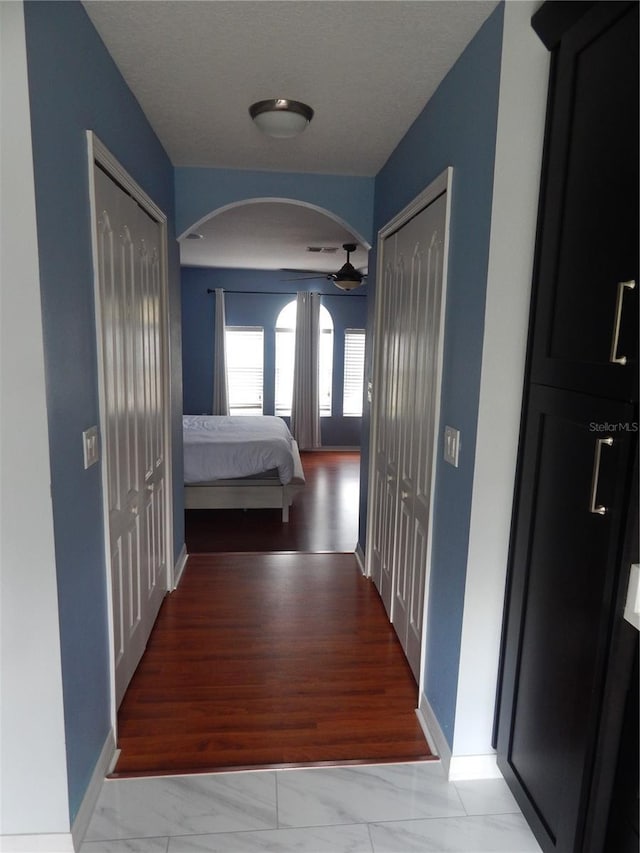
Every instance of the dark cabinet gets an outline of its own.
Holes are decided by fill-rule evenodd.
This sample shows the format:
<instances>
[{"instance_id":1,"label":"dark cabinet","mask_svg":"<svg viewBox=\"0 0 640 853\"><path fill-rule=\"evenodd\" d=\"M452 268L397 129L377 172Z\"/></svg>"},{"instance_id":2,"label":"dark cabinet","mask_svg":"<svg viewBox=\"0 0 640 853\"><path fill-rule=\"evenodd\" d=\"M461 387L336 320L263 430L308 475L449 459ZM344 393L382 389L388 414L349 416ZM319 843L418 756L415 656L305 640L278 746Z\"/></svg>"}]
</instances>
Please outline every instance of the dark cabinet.
<instances>
[{"instance_id":1,"label":"dark cabinet","mask_svg":"<svg viewBox=\"0 0 640 853\"><path fill-rule=\"evenodd\" d=\"M544 850L562 853L603 853L614 827L607 828L623 714L630 679L628 673L612 675L613 663L632 660L628 646L638 642L636 633L620 629L630 562L639 559L629 531L637 495L637 468L634 476L637 440L638 256L638 3L566 3L556 0L545 4L534 17L534 26L552 52L552 63L518 475L515 495L497 720L498 764Z\"/></svg>"},{"instance_id":2,"label":"dark cabinet","mask_svg":"<svg viewBox=\"0 0 640 853\"><path fill-rule=\"evenodd\" d=\"M499 762L506 779L518 787L522 809L548 843L546 850L573 851L585 805L583 790L593 762L606 673L608 637L611 631L611 616L620 578L620 543L625 527L633 434L620 426L632 428L633 406L538 385L531 389L523 456L520 501L514 536L515 543L505 670Z\"/></svg>"},{"instance_id":3,"label":"dark cabinet","mask_svg":"<svg viewBox=\"0 0 640 853\"><path fill-rule=\"evenodd\" d=\"M637 393L638 371L638 279L638 5L599 2L563 36L554 58L553 89L548 131L549 144L540 225L539 262L531 380L617 399L632 399Z\"/></svg>"}]
</instances>

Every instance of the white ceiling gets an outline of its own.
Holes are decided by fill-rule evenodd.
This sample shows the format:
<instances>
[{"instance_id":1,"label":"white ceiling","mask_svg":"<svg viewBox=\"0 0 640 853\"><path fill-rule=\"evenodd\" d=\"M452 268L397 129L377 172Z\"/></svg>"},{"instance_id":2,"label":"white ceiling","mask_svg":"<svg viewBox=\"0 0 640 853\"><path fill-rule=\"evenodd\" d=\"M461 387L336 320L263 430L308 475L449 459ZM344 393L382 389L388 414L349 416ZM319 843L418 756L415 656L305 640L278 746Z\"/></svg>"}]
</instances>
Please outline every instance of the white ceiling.
<instances>
[{"instance_id":1,"label":"white ceiling","mask_svg":"<svg viewBox=\"0 0 640 853\"><path fill-rule=\"evenodd\" d=\"M199 225L192 233L202 234L204 239L183 241L181 245L181 259L183 264L195 266L210 266L211 258L215 258L215 266L255 269L294 269L336 272L346 260L343 243L357 242L343 226L318 211L298 205L276 202L259 202L229 209ZM349 258L356 268L367 267L367 251L361 245ZM311 253L307 247L335 249L335 252Z\"/></svg>"},{"instance_id":2,"label":"white ceiling","mask_svg":"<svg viewBox=\"0 0 640 853\"><path fill-rule=\"evenodd\" d=\"M174 165L375 176L446 74L496 5L495 0L206 0L85 0L84 6ZM209 221L207 238L184 250L183 263L197 251L197 263L240 266L241 253L257 266L317 268L317 259L293 264L291 255L276 253L283 241L270 225L265 205L245 206ZM276 96L304 101L313 107L315 116L305 133L293 139L268 139L253 125L247 110L251 103ZM349 239L335 232L323 239L319 220L304 208L290 206L277 212L283 233L297 225L302 233L295 238L297 249L327 240L340 245ZM265 224L272 234L270 247L266 233L247 251L250 236ZM208 243L227 246L226 255L204 253ZM229 235L231 220L241 228ZM327 232L336 224L328 221Z\"/></svg>"}]
</instances>

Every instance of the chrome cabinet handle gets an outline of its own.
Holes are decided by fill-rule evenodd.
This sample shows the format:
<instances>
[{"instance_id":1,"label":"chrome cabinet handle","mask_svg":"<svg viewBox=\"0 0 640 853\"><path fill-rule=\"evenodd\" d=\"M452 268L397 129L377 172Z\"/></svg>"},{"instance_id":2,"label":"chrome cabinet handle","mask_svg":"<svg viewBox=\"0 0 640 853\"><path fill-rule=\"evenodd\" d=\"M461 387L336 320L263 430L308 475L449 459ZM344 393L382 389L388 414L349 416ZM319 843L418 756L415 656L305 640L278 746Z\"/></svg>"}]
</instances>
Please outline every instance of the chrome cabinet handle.
<instances>
[{"instance_id":1,"label":"chrome cabinet handle","mask_svg":"<svg viewBox=\"0 0 640 853\"><path fill-rule=\"evenodd\" d=\"M589 509L590 513L603 516L608 512L608 508L602 505L597 505L597 495L600 467L601 453L603 445L612 446L614 442L612 436L607 438L597 439L595 447L593 472L592 479L590 504Z\"/></svg>"},{"instance_id":2,"label":"chrome cabinet handle","mask_svg":"<svg viewBox=\"0 0 640 853\"><path fill-rule=\"evenodd\" d=\"M627 356L618 356L618 346L624 296L626 291L635 289L636 284L635 280L619 282L617 294L613 333L611 345L610 362L614 364L625 365L627 362Z\"/></svg>"}]
</instances>

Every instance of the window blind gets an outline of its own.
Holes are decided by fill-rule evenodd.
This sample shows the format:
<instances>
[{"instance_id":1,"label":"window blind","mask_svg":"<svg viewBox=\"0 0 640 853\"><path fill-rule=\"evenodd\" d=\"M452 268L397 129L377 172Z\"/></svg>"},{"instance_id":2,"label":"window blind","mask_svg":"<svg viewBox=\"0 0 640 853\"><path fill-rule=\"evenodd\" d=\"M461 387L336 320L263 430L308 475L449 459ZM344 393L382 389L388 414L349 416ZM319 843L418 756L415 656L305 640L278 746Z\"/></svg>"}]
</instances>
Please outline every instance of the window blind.
<instances>
[{"instance_id":1,"label":"window blind","mask_svg":"<svg viewBox=\"0 0 640 853\"><path fill-rule=\"evenodd\" d=\"M365 329L345 329L344 367L343 404L343 416L362 416L362 411L364 373L365 343Z\"/></svg>"},{"instance_id":2,"label":"window blind","mask_svg":"<svg viewBox=\"0 0 640 853\"><path fill-rule=\"evenodd\" d=\"M231 415L263 415L263 327L231 327L227 326L226 331L227 367L229 394L229 411Z\"/></svg>"}]
</instances>

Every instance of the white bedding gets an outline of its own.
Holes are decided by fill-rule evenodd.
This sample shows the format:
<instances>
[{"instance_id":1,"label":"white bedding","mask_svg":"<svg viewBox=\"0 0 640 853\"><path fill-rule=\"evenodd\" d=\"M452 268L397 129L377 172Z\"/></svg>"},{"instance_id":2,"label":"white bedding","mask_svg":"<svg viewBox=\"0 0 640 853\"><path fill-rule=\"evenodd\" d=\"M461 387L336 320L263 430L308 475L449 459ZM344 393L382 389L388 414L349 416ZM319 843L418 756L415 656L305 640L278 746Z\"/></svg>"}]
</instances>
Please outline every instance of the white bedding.
<instances>
[{"instance_id":1,"label":"white bedding","mask_svg":"<svg viewBox=\"0 0 640 853\"><path fill-rule=\"evenodd\" d=\"M183 416L184 452L184 478L186 485L225 479L246 477L277 469L280 482L285 485L290 482L293 475L292 437L282 418L271 416Z\"/></svg>"}]
</instances>

